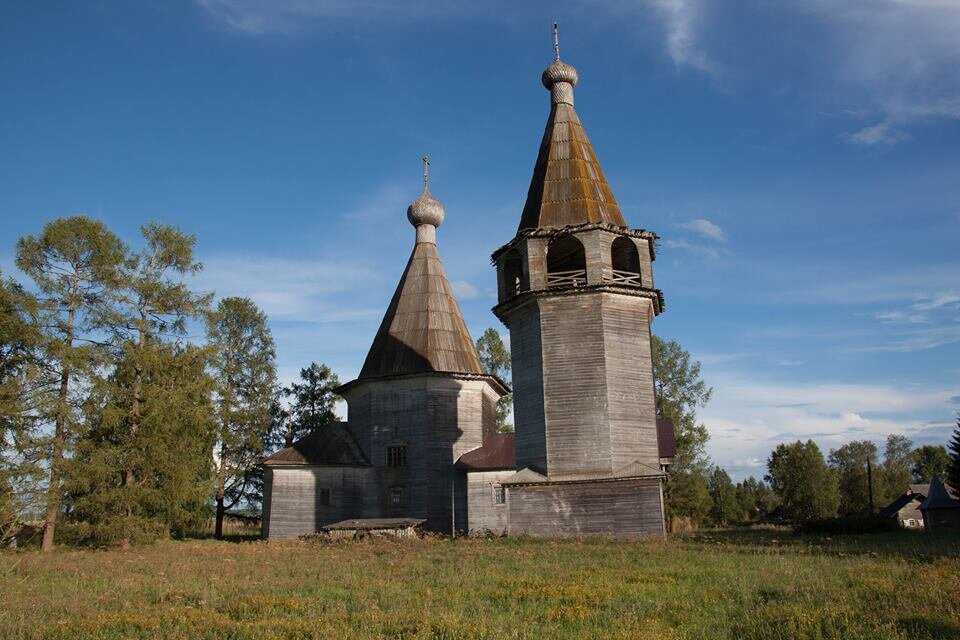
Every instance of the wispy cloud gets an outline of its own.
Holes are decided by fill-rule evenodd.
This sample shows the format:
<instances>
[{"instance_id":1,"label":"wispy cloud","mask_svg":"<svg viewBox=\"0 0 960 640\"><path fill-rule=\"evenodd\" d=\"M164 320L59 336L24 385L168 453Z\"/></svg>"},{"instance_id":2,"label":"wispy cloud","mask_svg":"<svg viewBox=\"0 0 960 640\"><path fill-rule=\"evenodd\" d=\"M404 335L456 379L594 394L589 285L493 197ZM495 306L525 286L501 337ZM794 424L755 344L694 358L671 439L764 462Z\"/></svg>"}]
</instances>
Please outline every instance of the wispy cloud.
<instances>
[{"instance_id":1,"label":"wispy cloud","mask_svg":"<svg viewBox=\"0 0 960 640\"><path fill-rule=\"evenodd\" d=\"M474 285L462 280L450 282L455 296L459 299L466 300L476 298L478 295L478 290Z\"/></svg>"},{"instance_id":2,"label":"wispy cloud","mask_svg":"<svg viewBox=\"0 0 960 640\"><path fill-rule=\"evenodd\" d=\"M698 234L704 237L721 242L726 242L727 237L725 232L719 226L707 219L700 218L692 220L688 222L679 224L679 227Z\"/></svg>"},{"instance_id":3,"label":"wispy cloud","mask_svg":"<svg viewBox=\"0 0 960 640\"><path fill-rule=\"evenodd\" d=\"M663 244L668 248L684 250L698 256L714 259L729 255L730 251L724 247L719 247L710 245L706 245L685 240L665 240Z\"/></svg>"},{"instance_id":4,"label":"wispy cloud","mask_svg":"<svg viewBox=\"0 0 960 640\"><path fill-rule=\"evenodd\" d=\"M960 387L914 388L907 384L865 384L768 382L751 377L711 372L705 374L715 388L714 399L700 414L712 435L708 450L714 461L742 475L759 466L756 461L765 461L776 444L784 441L814 439L826 451L855 439L867 439L880 443L891 433L907 434L917 444L942 443L950 432L943 425L949 423L949 400L960 391Z\"/></svg>"},{"instance_id":5,"label":"wispy cloud","mask_svg":"<svg viewBox=\"0 0 960 640\"><path fill-rule=\"evenodd\" d=\"M199 289L215 291L218 298L237 295L249 297L272 319L301 320L352 321L359 316L370 317L370 310L344 308L343 301L332 294L350 290L378 279L378 275L366 266L335 261L318 261L259 256L222 254L203 258L204 268L197 279Z\"/></svg>"},{"instance_id":6,"label":"wispy cloud","mask_svg":"<svg viewBox=\"0 0 960 640\"><path fill-rule=\"evenodd\" d=\"M718 80L722 74L722 69L719 63L711 57L699 43L698 38L703 3L699 0L646 0L646 4L658 12L664 24L667 50L674 63L679 66L688 66Z\"/></svg>"},{"instance_id":7,"label":"wispy cloud","mask_svg":"<svg viewBox=\"0 0 960 640\"><path fill-rule=\"evenodd\" d=\"M910 135L893 127L889 122L880 122L878 124L866 127L845 136L848 143L859 145L894 145L906 140L910 140Z\"/></svg>"},{"instance_id":8,"label":"wispy cloud","mask_svg":"<svg viewBox=\"0 0 960 640\"><path fill-rule=\"evenodd\" d=\"M473 4L465 0L447 0L440 2L425 0L408 0L402 3L389 0L196 0L198 4L216 20L230 28L251 35L262 35L275 33L294 34L328 23L348 19L379 20L412 20L451 15L473 13L476 9Z\"/></svg>"}]
</instances>

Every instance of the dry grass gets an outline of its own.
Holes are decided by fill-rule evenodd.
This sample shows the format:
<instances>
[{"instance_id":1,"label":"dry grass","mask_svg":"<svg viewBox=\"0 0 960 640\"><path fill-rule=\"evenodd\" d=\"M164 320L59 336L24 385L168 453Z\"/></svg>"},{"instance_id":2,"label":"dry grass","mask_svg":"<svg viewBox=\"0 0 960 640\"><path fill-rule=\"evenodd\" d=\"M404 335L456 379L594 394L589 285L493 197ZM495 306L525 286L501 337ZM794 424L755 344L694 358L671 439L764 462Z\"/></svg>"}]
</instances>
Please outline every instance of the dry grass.
<instances>
[{"instance_id":1,"label":"dry grass","mask_svg":"<svg viewBox=\"0 0 960 640\"><path fill-rule=\"evenodd\" d=\"M960 537L906 533L830 538L800 538L778 531L730 531L664 541L626 542L602 539L542 541L527 539L467 540L362 541L336 544L191 541L171 541L131 551L60 550L50 558L33 551L0 554L0 638L29 638L637 638L960 638Z\"/></svg>"}]
</instances>

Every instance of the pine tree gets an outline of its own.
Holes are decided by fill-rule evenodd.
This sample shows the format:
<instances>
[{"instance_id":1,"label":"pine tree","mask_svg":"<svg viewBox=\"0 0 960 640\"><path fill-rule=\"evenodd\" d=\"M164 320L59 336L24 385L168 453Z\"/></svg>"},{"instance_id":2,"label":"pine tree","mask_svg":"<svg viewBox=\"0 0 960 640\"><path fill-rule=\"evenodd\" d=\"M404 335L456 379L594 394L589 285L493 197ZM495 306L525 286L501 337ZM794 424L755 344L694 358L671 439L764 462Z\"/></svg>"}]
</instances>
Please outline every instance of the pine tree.
<instances>
[{"instance_id":1,"label":"pine tree","mask_svg":"<svg viewBox=\"0 0 960 640\"><path fill-rule=\"evenodd\" d=\"M960 491L960 417L957 418L957 426L948 445L951 460L946 472L946 482L956 491Z\"/></svg>"},{"instance_id":2,"label":"pine tree","mask_svg":"<svg viewBox=\"0 0 960 640\"><path fill-rule=\"evenodd\" d=\"M77 430L77 409L81 400L76 393L77 381L88 385L95 379L98 365L106 356L102 333L112 302L111 295L118 283L125 250L123 243L101 223L82 216L57 219L46 225L39 236L21 238L17 244L17 266L32 279L39 291L40 308L41 346L45 368L55 380L46 389L46 397L37 409L53 423L53 435L42 449L49 475L47 483L45 515L42 550L53 550L56 524L61 507L64 466Z\"/></svg>"},{"instance_id":3,"label":"pine tree","mask_svg":"<svg viewBox=\"0 0 960 640\"><path fill-rule=\"evenodd\" d=\"M221 300L216 310L207 317L208 340L213 352L211 368L215 384L214 400L217 423L216 466L216 538L222 538L224 515L240 503L252 504L260 502L255 490L256 466L263 452L271 425L271 409L275 387L274 344L264 315L249 298L229 297Z\"/></svg>"},{"instance_id":4,"label":"pine tree","mask_svg":"<svg viewBox=\"0 0 960 640\"><path fill-rule=\"evenodd\" d=\"M183 276L195 274L202 267L192 259L195 238L173 227L152 223L141 227L145 248L126 257L116 290L116 302L108 318L118 370L105 380L100 395L105 404L91 409L96 426L91 432L91 445L103 449L99 452L87 447L85 464L75 466L75 472L82 476L87 469L94 474L104 465L114 465L119 482L112 483L104 479L90 486L88 490L103 492L100 496L82 495L81 502L87 504L99 503L97 509L78 510L94 520L100 540L109 539L107 523L115 530L126 532L119 539L126 544L132 536L142 538L145 532L165 533L169 523L152 521L153 510L147 503L160 475L155 467L160 461L150 451L147 440L168 439L157 429L177 431L181 422L155 423L150 434L142 434L144 415L148 411L155 415L163 411L163 406L176 407L181 396L194 393L196 385L206 386L203 376L185 366L181 359L199 362L201 357L178 346L185 336L187 320L204 312L211 297L194 294L182 281ZM163 384L171 371L189 374L192 379L175 384ZM204 441L208 429L195 429L196 437ZM154 388L146 390L148 376L153 376ZM183 442L184 450L194 450L191 443ZM148 394L154 406L148 407L144 404ZM185 420L184 415L170 419ZM209 403L199 402L201 408Z\"/></svg>"},{"instance_id":5,"label":"pine tree","mask_svg":"<svg viewBox=\"0 0 960 640\"><path fill-rule=\"evenodd\" d=\"M35 368L35 353L40 337L36 322L37 300L13 281L4 279L0 276L0 547L4 546L15 531L19 515L24 507L24 496L17 489L21 480L38 471L21 453L32 426L31 401Z\"/></svg>"},{"instance_id":6,"label":"pine tree","mask_svg":"<svg viewBox=\"0 0 960 640\"><path fill-rule=\"evenodd\" d=\"M336 402L339 397L332 391L340 385L339 377L326 365L312 362L308 367L300 370L300 383L294 382L283 389L283 395L291 400L289 410L289 414L284 431L284 446L290 446L296 441L339 419L335 411Z\"/></svg>"},{"instance_id":7,"label":"pine tree","mask_svg":"<svg viewBox=\"0 0 960 640\"><path fill-rule=\"evenodd\" d=\"M214 444L214 425L211 401L212 380L206 371L208 356L204 348L171 344L150 345L142 355L129 350L127 358L118 364L112 375L94 387L86 406L87 431L79 442L66 486L72 517L89 525L91 540L100 544L140 542L197 528L209 517L213 483L210 453ZM140 380L140 403L135 436L131 430L131 391L138 376Z\"/></svg>"},{"instance_id":8,"label":"pine tree","mask_svg":"<svg viewBox=\"0 0 960 640\"><path fill-rule=\"evenodd\" d=\"M499 333L494 328L487 328L476 342L476 347L482 366L487 373L497 377L509 386L512 362L510 352L506 347ZM513 425L509 423L508 419L512 410L512 393L502 396L497 404L496 413L497 430L501 432L513 432Z\"/></svg>"}]
</instances>

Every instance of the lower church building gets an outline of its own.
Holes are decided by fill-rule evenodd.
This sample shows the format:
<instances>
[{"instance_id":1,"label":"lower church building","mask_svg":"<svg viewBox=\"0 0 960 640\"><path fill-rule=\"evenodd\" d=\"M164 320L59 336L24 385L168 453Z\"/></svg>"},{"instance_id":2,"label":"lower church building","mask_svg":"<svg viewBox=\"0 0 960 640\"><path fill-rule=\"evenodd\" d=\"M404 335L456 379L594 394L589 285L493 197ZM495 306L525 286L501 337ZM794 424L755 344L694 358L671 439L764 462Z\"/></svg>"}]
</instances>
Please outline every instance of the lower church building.
<instances>
[{"instance_id":1,"label":"lower church building","mask_svg":"<svg viewBox=\"0 0 960 640\"><path fill-rule=\"evenodd\" d=\"M348 422L330 425L265 459L263 537L273 539L297 537L347 519L415 518L423 521L426 529L440 533L561 535L602 534L637 537L665 534L663 486L675 444L672 425L656 417L649 324L663 309L663 295L653 286L654 233L628 228L572 104L577 71L557 57L541 77L551 96L551 109L517 235L492 255L498 278L498 303L493 311L511 331L515 434L496 432L496 404L509 390L503 381L484 372L440 260L435 237L446 211L429 192L425 167L423 195L408 207L407 217L416 230L415 246L358 377L338 389L348 404Z\"/></svg>"}]
</instances>

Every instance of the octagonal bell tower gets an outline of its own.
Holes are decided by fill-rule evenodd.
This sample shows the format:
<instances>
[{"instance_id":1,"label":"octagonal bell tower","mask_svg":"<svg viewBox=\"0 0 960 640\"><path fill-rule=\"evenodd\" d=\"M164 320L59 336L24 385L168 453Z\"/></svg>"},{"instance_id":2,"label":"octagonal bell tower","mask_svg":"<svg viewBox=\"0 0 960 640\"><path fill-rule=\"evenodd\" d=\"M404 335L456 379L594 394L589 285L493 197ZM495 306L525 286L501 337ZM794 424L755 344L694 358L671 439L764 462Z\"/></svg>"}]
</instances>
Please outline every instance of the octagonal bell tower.
<instances>
[{"instance_id":1,"label":"octagonal bell tower","mask_svg":"<svg viewBox=\"0 0 960 640\"><path fill-rule=\"evenodd\" d=\"M529 468L526 479L541 477L543 484L625 478L645 478L662 496L651 353L650 323L664 307L662 293L653 286L654 232L628 228L574 108L573 90L578 80L577 70L560 59L557 45L556 60L543 72L542 81L551 95L551 108L516 237L492 254L498 277L498 305L492 310L511 332L517 469ZM651 525L641 533L655 533L663 527L662 497L647 501ZM555 513L577 512L573 497L554 495ZM511 498L521 493L519 484L511 492ZM611 532L619 533L614 515ZM518 530L538 532L535 525Z\"/></svg>"}]
</instances>

